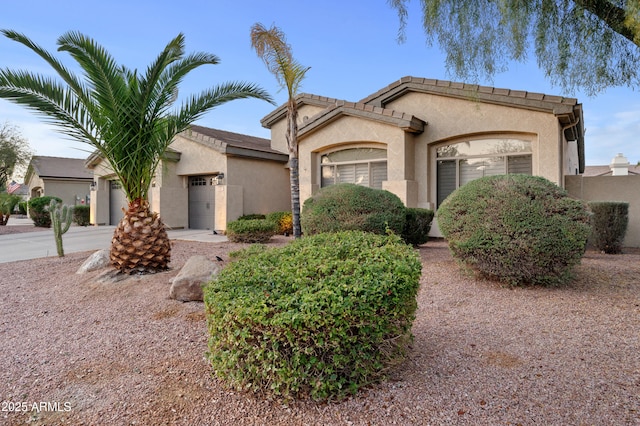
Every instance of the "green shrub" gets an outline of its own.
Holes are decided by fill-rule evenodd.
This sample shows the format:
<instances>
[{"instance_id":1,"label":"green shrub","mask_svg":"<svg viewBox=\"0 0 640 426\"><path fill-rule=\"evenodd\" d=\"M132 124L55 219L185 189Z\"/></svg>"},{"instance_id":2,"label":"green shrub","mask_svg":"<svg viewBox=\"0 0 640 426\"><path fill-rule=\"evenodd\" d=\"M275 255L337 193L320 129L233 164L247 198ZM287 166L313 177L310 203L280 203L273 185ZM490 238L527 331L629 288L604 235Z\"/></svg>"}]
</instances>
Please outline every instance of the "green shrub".
<instances>
[{"instance_id":1,"label":"green shrub","mask_svg":"<svg viewBox=\"0 0 640 426\"><path fill-rule=\"evenodd\" d=\"M90 206L86 205L75 205L73 213L73 222L80 226L88 226L90 223Z\"/></svg>"},{"instance_id":2,"label":"green shrub","mask_svg":"<svg viewBox=\"0 0 640 426\"><path fill-rule=\"evenodd\" d=\"M439 226L454 256L461 262L479 275L512 285L531 284L553 285L565 283L570 279L573 266L579 263L584 252L589 230L589 214L584 203L568 197L565 191L544 178L524 175L504 175L481 178L468 183L455 191L446 199L437 212Z\"/></svg>"},{"instance_id":3,"label":"green shrub","mask_svg":"<svg viewBox=\"0 0 640 426\"><path fill-rule=\"evenodd\" d=\"M395 195L385 190L379 190L352 184L338 184L321 189L317 194L305 201L301 217L301 224L304 234L309 235L327 232L337 232L351 230L356 230L381 234L385 234L388 228L398 235L402 234L405 222L405 208L401 200Z\"/></svg>"},{"instance_id":4,"label":"green shrub","mask_svg":"<svg viewBox=\"0 0 640 426\"><path fill-rule=\"evenodd\" d=\"M209 335L209 350L207 355L216 375L236 390L248 390L286 399L310 397L317 400L340 398L384 377L384 372L404 358L406 346L412 338L410 330L417 306L416 298L421 270L421 263L416 252L394 235L384 236L355 231L316 235L296 240L286 246L267 250L230 264L203 290Z\"/></svg>"},{"instance_id":5,"label":"green shrub","mask_svg":"<svg viewBox=\"0 0 640 426\"><path fill-rule=\"evenodd\" d=\"M9 219L15 208L20 201L20 196L4 193L0 193L0 226L4 226L7 225Z\"/></svg>"},{"instance_id":6,"label":"green shrub","mask_svg":"<svg viewBox=\"0 0 640 426\"><path fill-rule=\"evenodd\" d=\"M276 223L277 227L276 233L281 235L286 234L290 235L293 234L293 226L292 213L289 211L283 211L281 212L277 212L271 213L266 215L266 219Z\"/></svg>"},{"instance_id":7,"label":"green shrub","mask_svg":"<svg viewBox=\"0 0 640 426\"><path fill-rule=\"evenodd\" d=\"M599 250L609 254L618 254L622 252L622 245L626 232L628 224L628 216L629 204L625 202L590 202L588 205L592 213L591 220L591 230L590 243Z\"/></svg>"},{"instance_id":8,"label":"green shrub","mask_svg":"<svg viewBox=\"0 0 640 426\"><path fill-rule=\"evenodd\" d=\"M276 229L276 225L272 222L265 219L250 219L246 220L236 220L227 224L226 234L230 242L249 243L266 243L275 233Z\"/></svg>"},{"instance_id":9,"label":"green shrub","mask_svg":"<svg viewBox=\"0 0 640 426\"><path fill-rule=\"evenodd\" d=\"M264 219L267 217L263 214L247 214L249 215L244 215L238 218L237 220L257 220Z\"/></svg>"},{"instance_id":10,"label":"green shrub","mask_svg":"<svg viewBox=\"0 0 640 426\"><path fill-rule=\"evenodd\" d=\"M18 214L22 215L26 215L27 213L27 203L26 201L22 201L18 203Z\"/></svg>"},{"instance_id":11,"label":"green shrub","mask_svg":"<svg viewBox=\"0 0 640 426\"><path fill-rule=\"evenodd\" d=\"M428 234L430 230L434 215L433 211L428 209L414 208L406 208L406 220L402 235L403 240L408 244L417 245L423 244L427 242L429 238Z\"/></svg>"},{"instance_id":12,"label":"green shrub","mask_svg":"<svg viewBox=\"0 0 640 426\"><path fill-rule=\"evenodd\" d=\"M41 197L33 198L28 201L29 214L34 223L35 227L40 227L51 228L51 220L50 215L48 209L50 203L53 198L60 203L62 203L61 199L57 197L47 196L43 196Z\"/></svg>"}]
</instances>

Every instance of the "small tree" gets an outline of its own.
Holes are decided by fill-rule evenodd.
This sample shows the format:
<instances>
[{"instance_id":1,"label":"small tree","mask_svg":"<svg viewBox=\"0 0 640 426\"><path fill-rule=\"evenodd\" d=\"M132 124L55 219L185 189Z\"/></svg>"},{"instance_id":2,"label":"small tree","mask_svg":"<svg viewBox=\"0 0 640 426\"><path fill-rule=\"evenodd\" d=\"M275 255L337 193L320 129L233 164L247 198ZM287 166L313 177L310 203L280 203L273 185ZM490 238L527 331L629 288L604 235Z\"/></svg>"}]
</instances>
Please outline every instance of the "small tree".
<instances>
[{"instance_id":1,"label":"small tree","mask_svg":"<svg viewBox=\"0 0 640 426\"><path fill-rule=\"evenodd\" d=\"M280 86L287 90L288 97L287 106L287 124L286 137L289 153L289 160L293 229L293 234L295 238L301 237L300 210L299 172L298 163L297 116L298 112L295 97L298 92L299 87L307 72L311 68L303 66L292 57L291 45L287 44L285 34L278 28L274 26L267 30L261 23L255 23L251 30L251 43L257 54L264 62L269 70L276 78Z\"/></svg>"},{"instance_id":2,"label":"small tree","mask_svg":"<svg viewBox=\"0 0 640 426\"><path fill-rule=\"evenodd\" d=\"M4 193L0 193L0 226L5 226L9 219L16 206L21 200L20 196Z\"/></svg>"},{"instance_id":3,"label":"small tree","mask_svg":"<svg viewBox=\"0 0 640 426\"><path fill-rule=\"evenodd\" d=\"M16 127L11 125L7 121L0 126L0 192L6 189L8 180L17 168L26 167L31 157L31 152L27 140L23 138Z\"/></svg>"}]
</instances>

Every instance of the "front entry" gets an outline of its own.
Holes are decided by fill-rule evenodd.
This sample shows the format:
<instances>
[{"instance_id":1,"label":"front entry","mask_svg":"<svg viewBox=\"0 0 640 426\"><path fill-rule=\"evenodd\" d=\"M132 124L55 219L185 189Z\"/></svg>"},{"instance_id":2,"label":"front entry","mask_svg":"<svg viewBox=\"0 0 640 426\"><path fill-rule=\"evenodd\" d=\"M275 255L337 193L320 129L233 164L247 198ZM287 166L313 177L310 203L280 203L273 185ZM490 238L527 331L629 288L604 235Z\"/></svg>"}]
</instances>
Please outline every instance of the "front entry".
<instances>
[{"instance_id":1,"label":"front entry","mask_svg":"<svg viewBox=\"0 0 640 426\"><path fill-rule=\"evenodd\" d=\"M213 181L213 176L193 176L189 178L189 229L208 229L212 230L214 226L215 196Z\"/></svg>"}]
</instances>

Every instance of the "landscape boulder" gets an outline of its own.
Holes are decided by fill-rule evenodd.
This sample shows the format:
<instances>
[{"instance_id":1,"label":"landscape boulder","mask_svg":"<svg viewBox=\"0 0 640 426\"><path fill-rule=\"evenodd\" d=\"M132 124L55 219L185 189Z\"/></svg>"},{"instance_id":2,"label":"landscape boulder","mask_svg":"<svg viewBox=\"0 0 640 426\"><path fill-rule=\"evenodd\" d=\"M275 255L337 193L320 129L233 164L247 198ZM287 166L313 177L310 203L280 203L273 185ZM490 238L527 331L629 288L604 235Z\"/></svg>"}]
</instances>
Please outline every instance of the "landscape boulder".
<instances>
[{"instance_id":1,"label":"landscape boulder","mask_svg":"<svg viewBox=\"0 0 640 426\"><path fill-rule=\"evenodd\" d=\"M88 258L85 261L78 269L76 272L78 274L82 274L106 267L110 265L109 249L103 249L94 253Z\"/></svg>"},{"instance_id":2,"label":"landscape boulder","mask_svg":"<svg viewBox=\"0 0 640 426\"><path fill-rule=\"evenodd\" d=\"M169 297L183 302L194 301L203 301L203 285L217 275L220 269L219 264L203 256L200 255L189 258L178 274L172 281Z\"/></svg>"}]
</instances>

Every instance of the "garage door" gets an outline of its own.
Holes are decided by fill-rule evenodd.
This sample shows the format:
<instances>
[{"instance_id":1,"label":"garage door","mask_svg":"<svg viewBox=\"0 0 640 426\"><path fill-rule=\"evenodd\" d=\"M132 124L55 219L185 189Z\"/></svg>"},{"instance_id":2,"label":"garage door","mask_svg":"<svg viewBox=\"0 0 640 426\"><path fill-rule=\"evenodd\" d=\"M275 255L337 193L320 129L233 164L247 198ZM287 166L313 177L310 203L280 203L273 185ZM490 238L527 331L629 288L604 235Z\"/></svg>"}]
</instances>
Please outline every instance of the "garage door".
<instances>
[{"instance_id":1,"label":"garage door","mask_svg":"<svg viewBox=\"0 0 640 426\"><path fill-rule=\"evenodd\" d=\"M126 196L119 181L115 180L110 181L109 203L110 207L110 225L117 225L123 217L124 213L122 209L127 207L128 204Z\"/></svg>"},{"instance_id":2,"label":"garage door","mask_svg":"<svg viewBox=\"0 0 640 426\"><path fill-rule=\"evenodd\" d=\"M194 229L213 229L215 208L214 207L215 196L212 181L213 176L191 176L189 180L189 228Z\"/></svg>"}]
</instances>

